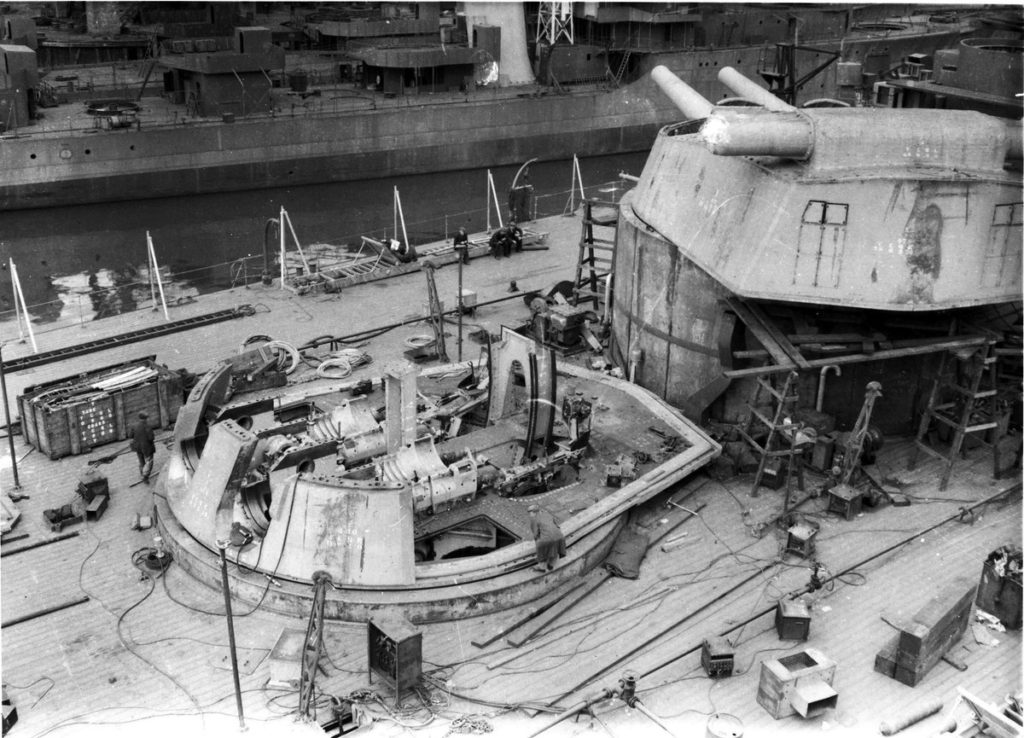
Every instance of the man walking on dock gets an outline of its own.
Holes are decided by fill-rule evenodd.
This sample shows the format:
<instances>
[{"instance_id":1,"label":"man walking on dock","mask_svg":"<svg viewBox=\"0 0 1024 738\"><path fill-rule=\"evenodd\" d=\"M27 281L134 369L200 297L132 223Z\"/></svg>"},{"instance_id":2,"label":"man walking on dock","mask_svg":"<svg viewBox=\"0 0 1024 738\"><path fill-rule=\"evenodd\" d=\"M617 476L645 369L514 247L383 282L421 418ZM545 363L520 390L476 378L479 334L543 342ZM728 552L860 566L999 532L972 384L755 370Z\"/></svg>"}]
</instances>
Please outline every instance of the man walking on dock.
<instances>
[{"instance_id":1,"label":"man walking on dock","mask_svg":"<svg viewBox=\"0 0 1024 738\"><path fill-rule=\"evenodd\" d=\"M532 504L527 508L530 518L530 528L535 541L536 551L536 563L535 569L539 571L551 571L554 567L555 562L566 555L566 547L564 537L557 523L551 513L546 510L542 510L537 504Z\"/></svg>"},{"instance_id":2,"label":"man walking on dock","mask_svg":"<svg viewBox=\"0 0 1024 738\"><path fill-rule=\"evenodd\" d=\"M140 412L137 421L132 429L130 447L137 454L142 481L148 483L152 469L155 450L154 434L148 423L148 416L146 412Z\"/></svg>"}]
</instances>

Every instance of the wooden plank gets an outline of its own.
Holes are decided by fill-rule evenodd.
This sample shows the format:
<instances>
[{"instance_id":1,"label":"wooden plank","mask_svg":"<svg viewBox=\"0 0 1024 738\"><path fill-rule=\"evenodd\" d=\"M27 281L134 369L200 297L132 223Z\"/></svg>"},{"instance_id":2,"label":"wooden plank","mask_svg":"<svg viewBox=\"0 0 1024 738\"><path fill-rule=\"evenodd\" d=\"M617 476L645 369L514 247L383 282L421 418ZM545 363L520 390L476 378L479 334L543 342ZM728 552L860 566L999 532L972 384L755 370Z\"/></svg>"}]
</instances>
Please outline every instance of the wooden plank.
<instances>
[{"instance_id":1,"label":"wooden plank","mask_svg":"<svg viewBox=\"0 0 1024 738\"><path fill-rule=\"evenodd\" d=\"M789 334L785 337L793 344L819 344L842 343L856 343L860 344L866 342L882 343L887 340L885 335L881 333L875 333L868 335L853 333L838 333L834 334Z\"/></svg>"},{"instance_id":2,"label":"wooden plank","mask_svg":"<svg viewBox=\"0 0 1024 738\"><path fill-rule=\"evenodd\" d=\"M796 364L765 327L755 314L749 309L749 305L738 298L726 298L725 302L740 318L769 353L780 368L794 368Z\"/></svg>"},{"instance_id":3,"label":"wooden plank","mask_svg":"<svg viewBox=\"0 0 1024 738\"><path fill-rule=\"evenodd\" d=\"M53 606L30 613L19 617L13 618L0 624L0 628L8 628L14 625L25 622L87 602L91 599L87 596L84 596Z\"/></svg>"},{"instance_id":4,"label":"wooden plank","mask_svg":"<svg viewBox=\"0 0 1024 738\"><path fill-rule=\"evenodd\" d=\"M527 631L516 636L507 638L506 642L510 645L517 648L536 636L556 619L561 616L605 583L612 575L606 569L602 568L584 590L571 598L562 598L556 602L554 606L541 615L539 623Z\"/></svg>"},{"instance_id":5,"label":"wooden plank","mask_svg":"<svg viewBox=\"0 0 1024 738\"><path fill-rule=\"evenodd\" d=\"M586 584L585 579L575 583L565 591L557 594L550 602L532 609L511 624L503 628L498 632L491 636L484 638L471 640L471 644L479 648L484 648L490 645L554 606L563 598Z\"/></svg>"},{"instance_id":6,"label":"wooden plank","mask_svg":"<svg viewBox=\"0 0 1024 738\"><path fill-rule=\"evenodd\" d=\"M791 343L783 332L777 327L773 321L756 302L749 302L746 306L789 359L801 369L808 369L809 365L798 349Z\"/></svg>"}]
</instances>

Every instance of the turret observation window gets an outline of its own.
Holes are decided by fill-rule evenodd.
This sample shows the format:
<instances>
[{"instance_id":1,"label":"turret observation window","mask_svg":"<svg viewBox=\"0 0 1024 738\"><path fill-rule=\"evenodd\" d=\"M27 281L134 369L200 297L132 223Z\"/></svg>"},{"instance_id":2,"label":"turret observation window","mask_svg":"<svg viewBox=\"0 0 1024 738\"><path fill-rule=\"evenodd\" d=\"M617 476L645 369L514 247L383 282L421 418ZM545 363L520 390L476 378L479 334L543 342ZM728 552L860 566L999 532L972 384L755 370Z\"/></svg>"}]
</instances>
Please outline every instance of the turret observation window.
<instances>
[{"instance_id":1,"label":"turret observation window","mask_svg":"<svg viewBox=\"0 0 1024 738\"><path fill-rule=\"evenodd\" d=\"M1021 202L995 205L986 249L982 284L986 287L1002 287L1021 283L1022 261L1022 215L1024 208Z\"/></svg>"},{"instance_id":2,"label":"turret observation window","mask_svg":"<svg viewBox=\"0 0 1024 738\"><path fill-rule=\"evenodd\" d=\"M838 287L845 242L849 206L847 204L813 200L808 202L803 213L795 257L792 284L814 287Z\"/></svg>"}]
</instances>

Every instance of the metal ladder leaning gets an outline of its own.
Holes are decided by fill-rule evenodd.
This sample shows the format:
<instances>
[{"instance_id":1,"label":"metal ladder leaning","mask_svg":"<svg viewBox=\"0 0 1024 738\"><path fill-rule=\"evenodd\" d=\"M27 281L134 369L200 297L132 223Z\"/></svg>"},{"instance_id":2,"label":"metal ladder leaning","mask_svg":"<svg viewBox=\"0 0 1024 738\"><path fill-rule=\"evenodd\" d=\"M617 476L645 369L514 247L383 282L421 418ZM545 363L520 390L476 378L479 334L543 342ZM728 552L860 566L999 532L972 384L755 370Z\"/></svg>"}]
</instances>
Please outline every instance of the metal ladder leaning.
<instances>
[{"instance_id":1,"label":"metal ladder leaning","mask_svg":"<svg viewBox=\"0 0 1024 738\"><path fill-rule=\"evenodd\" d=\"M946 374L951 352L943 352L929 397L928 404L922 415L914 445L908 458L908 470L915 469L921 450L945 463L938 490L946 490L956 460L961 454L965 439L971 434L981 433L998 428L996 357L993 352L994 339L990 339L968 358L967 386L959 384L956 375L947 380ZM948 455L926 441L933 420L953 429ZM998 438L987 440L978 436L977 442L995 449ZM960 397L946 401L949 395L943 390L951 390ZM987 386L983 386L987 377Z\"/></svg>"},{"instance_id":2,"label":"metal ladder leaning","mask_svg":"<svg viewBox=\"0 0 1024 738\"><path fill-rule=\"evenodd\" d=\"M313 575L314 589L313 602L308 621L303 645L300 676L299 697L297 712L300 719L307 721L315 720L315 681L320 660L323 655L324 609L327 588L332 585L332 577L325 571L316 571Z\"/></svg>"},{"instance_id":3,"label":"metal ladder leaning","mask_svg":"<svg viewBox=\"0 0 1024 738\"><path fill-rule=\"evenodd\" d=\"M595 312L599 311L606 298L606 292L610 292L614 271L614 256L618 217L618 205L611 203L600 203L588 199L584 204L581 233L574 284L572 304L576 306L583 302L592 301ZM613 210L611 217L595 215L594 210L596 204ZM611 230L610 238L595 237L595 227Z\"/></svg>"},{"instance_id":4,"label":"metal ladder leaning","mask_svg":"<svg viewBox=\"0 0 1024 738\"><path fill-rule=\"evenodd\" d=\"M753 498L759 496L759 487L769 458L789 456L786 485L786 500L790 493L794 471L798 476L800 488L803 489L802 468L796 455L797 435L801 424L785 423L786 414L792 412L791 405L795 403L798 397L793 386L798 377L797 372L789 372L781 391L775 389L768 380L762 377L756 377L756 387L748 406L750 413L745 427L738 427L739 432L760 457L759 465L754 478L750 494ZM766 392L776 400L776 407L773 417L769 418L756 409L763 392ZM762 446L754 437L754 426L757 421L768 428L768 435ZM779 448L777 436L781 434L788 436L789 448Z\"/></svg>"}]
</instances>

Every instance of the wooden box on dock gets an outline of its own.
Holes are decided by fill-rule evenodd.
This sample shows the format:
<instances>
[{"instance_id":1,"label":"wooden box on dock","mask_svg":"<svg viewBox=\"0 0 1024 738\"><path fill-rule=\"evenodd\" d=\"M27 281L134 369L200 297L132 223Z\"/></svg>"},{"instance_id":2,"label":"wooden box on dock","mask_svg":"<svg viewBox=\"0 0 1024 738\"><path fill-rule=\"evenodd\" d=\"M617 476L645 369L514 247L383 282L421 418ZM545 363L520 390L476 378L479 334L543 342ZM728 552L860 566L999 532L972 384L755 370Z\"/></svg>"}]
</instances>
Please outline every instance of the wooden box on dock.
<instances>
[{"instance_id":1,"label":"wooden box on dock","mask_svg":"<svg viewBox=\"0 0 1024 738\"><path fill-rule=\"evenodd\" d=\"M127 438L140 412L147 412L150 427L166 427L172 424L182 403L182 387L180 375L155 362L153 356L102 368L91 372L30 387L17 400L25 438L30 445L53 459L90 452L93 447Z\"/></svg>"},{"instance_id":2,"label":"wooden box on dock","mask_svg":"<svg viewBox=\"0 0 1024 738\"><path fill-rule=\"evenodd\" d=\"M874 670L911 687L916 686L938 662L962 637L969 623L976 587L966 578L960 577L945 586L934 596L914 616L876 655Z\"/></svg>"},{"instance_id":3,"label":"wooden box on dock","mask_svg":"<svg viewBox=\"0 0 1024 738\"><path fill-rule=\"evenodd\" d=\"M813 717L836 705L839 696L832 688L836 666L835 662L818 650L809 647L803 651L786 657L762 662L756 701L776 719L795 714L805 717Z\"/></svg>"}]
</instances>

